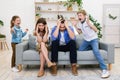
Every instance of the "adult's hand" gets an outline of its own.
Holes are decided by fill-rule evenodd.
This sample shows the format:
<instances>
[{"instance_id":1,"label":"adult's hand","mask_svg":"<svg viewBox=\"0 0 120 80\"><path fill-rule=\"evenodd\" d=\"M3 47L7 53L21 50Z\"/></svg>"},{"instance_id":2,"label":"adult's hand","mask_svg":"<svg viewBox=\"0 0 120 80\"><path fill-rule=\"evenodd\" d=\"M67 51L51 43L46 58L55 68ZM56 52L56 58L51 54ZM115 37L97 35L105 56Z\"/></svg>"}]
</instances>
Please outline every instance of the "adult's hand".
<instances>
[{"instance_id":1,"label":"adult's hand","mask_svg":"<svg viewBox=\"0 0 120 80\"><path fill-rule=\"evenodd\" d=\"M45 25L45 30L47 34L48 32L48 27L49 26Z\"/></svg>"},{"instance_id":2,"label":"adult's hand","mask_svg":"<svg viewBox=\"0 0 120 80\"><path fill-rule=\"evenodd\" d=\"M65 27L68 28L68 21L65 21Z\"/></svg>"},{"instance_id":3,"label":"adult's hand","mask_svg":"<svg viewBox=\"0 0 120 80\"><path fill-rule=\"evenodd\" d=\"M59 28L61 23L61 19L62 18L58 19L57 24L57 28Z\"/></svg>"}]
</instances>

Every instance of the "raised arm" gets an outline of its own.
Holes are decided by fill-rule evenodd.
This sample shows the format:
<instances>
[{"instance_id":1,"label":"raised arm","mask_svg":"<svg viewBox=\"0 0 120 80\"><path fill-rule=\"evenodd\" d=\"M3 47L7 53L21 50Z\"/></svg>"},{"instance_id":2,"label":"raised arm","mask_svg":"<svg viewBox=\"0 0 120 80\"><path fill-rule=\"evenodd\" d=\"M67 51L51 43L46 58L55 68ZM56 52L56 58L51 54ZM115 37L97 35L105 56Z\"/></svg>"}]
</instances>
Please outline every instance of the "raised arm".
<instances>
[{"instance_id":1,"label":"raised arm","mask_svg":"<svg viewBox=\"0 0 120 80\"><path fill-rule=\"evenodd\" d=\"M94 30L96 33L98 31L96 27L97 26L92 25L89 20L89 18L88 16L86 21L90 28Z\"/></svg>"},{"instance_id":2,"label":"raised arm","mask_svg":"<svg viewBox=\"0 0 120 80\"><path fill-rule=\"evenodd\" d=\"M46 31L44 36L43 37L43 42L47 42L48 40L48 35L49 31L47 25L45 27L45 31Z\"/></svg>"},{"instance_id":3,"label":"raised arm","mask_svg":"<svg viewBox=\"0 0 120 80\"><path fill-rule=\"evenodd\" d=\"M75 36L74 31L72 31L68 25L68 23L69 22L65 21L65 26L71 39L75 39Z\"/></svg>"},{"instance_id":4,"label":"raised arm","mask_svg":"<svg viewBox=\"0 0 120 80\"><path fill-rule=\"evenodd\" d=\"M53 33L53 35L56 39L57 38L59 34L59 30L60 24L61 23L60 20L58 20L56 29L55 30Z\"/></svg>"},{"instance_id":5,"label":"raised arm","mask_svg":"<svg viewBox=\"0 0 120 80\"><path fill-rule=\"evenodd\" d=\"M77 22L75 19L71 21L72 25L75 27L76 31L80 34L82 33L81 29L79 29L77 25L78 24L78 20Z\"/></svg>"},{"instance_id":6,"label":"raised arm","mask_svg":"<svg viewBox=\"0 0 120 80\"><path fill-rule=\"evenodd\" d=\"M82 33L81 29L79 29L75 24L74 28L75 26L76 31L80 34Z\"/></svg>"},{"instance_id":7,"label":"raised arm","mask_svg":"<svg viewBox=\"0 0 120 80\"><path fill-rule=\"evenodd\" d=\"M28 30L27 28L24 33L23 31L22 33L22 37L23 37L27 34Z\"/></svg>"},{"instance_id":8,"label":"raised arm","mask_svg":"<svg viewBox=\"0 0 120 80\"><path fill-rule=\"evenodd\" d=\"M42 37L39 35L38 30L38 26L35 31L37 39L37 42L40 43L42 42Z\"/></svg>"}]
</instances>

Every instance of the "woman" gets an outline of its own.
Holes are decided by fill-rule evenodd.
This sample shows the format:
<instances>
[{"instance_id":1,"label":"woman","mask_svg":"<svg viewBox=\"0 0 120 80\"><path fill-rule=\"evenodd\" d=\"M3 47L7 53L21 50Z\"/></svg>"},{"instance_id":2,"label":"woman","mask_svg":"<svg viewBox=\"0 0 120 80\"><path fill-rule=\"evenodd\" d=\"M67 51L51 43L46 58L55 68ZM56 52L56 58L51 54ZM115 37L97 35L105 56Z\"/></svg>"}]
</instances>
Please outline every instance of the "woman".
<instances>
[{"instance_id":1,"label":"woman","mask_svg":"<svg viewBox=\"0 0 120 80\"><path fill-rule=\"evenodd\" d=\"M47 44L48 40L48 33L49 33L46 20L44 18L40 18L40 20L39 18L36 24L35 30L35 34L37 39L37 44L38 42L37 47L40 54L40 65L41 63L40 69L38 75L38 77L40 77L44 75L44 70L45 60L47 62L47 66L50 67L54 65L49 59L48 56Z\"/></svg>"}]
</instances>

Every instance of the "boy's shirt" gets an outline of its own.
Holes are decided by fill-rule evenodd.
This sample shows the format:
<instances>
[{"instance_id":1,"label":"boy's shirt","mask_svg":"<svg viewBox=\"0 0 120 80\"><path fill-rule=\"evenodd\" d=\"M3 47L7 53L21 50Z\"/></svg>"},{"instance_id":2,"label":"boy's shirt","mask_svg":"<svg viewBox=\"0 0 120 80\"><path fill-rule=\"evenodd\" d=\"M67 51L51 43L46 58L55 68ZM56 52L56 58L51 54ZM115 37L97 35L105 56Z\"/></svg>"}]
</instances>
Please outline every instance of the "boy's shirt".
<instances>
[{"instance_id":1,"label":"boy's shirt","mask_svg":"<svg viewBox=\"0 0 120 80\"><path fill-rule=\"evenodd\" d=\"M79 22L78 24L78 28L81 29L81 30L83 34L83 36L86 41L90 41L94 39L98 38L97 33L98 32L96 32L92 29L90 27L87 23L86 21L83 23ZM91 24L92 24L92 23L91 22Z\"/></svg>"},{"instance_id":2,"label":"boy's shirt","mask_svg":"<svg viewBox=\"0 0 120 80\"><path fill-rule=\"evenodd\" d=\"M22 40L22 36L23 38L26 34L26 32L23 32L21 28L16 26L14 26L14 32L12 32L12 43L20 43Z\"/></svg>"}]
</instances>

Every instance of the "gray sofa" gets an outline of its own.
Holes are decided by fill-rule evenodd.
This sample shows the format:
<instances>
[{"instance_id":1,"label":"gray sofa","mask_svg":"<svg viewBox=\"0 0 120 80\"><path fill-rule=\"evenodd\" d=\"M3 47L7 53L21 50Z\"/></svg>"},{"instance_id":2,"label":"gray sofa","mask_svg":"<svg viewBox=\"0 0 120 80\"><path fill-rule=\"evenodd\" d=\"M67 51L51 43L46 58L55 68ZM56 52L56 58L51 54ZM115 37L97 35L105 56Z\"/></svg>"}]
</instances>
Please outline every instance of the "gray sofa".
<instances>
[{"instance_id":1,"label":"gray sofa","mask_svg":"<svg viewBox=\"0 0 120 80\"><path fill-rule=\"evenodd\" d=\"M28 41L24 41L16 46L16 66L17 64L20 71L22 70L22 65L38 65L40 64L40 60L39 55L37 50L36 52L36 40L35 36L29 35L29 37ZM114 63L114 46L113 44L109 44L101 42L99 44L100 52L105 61L106 64L108 64L108 69L111 69L111 64ZM97 60L96 59L93 54L92 50L86 51L78 51L77 49L77 64L81 65L88 64L98 64ZM59 50L58 57L58 65L66 65L70 64L69 56L69 52L60 52ZM76 44L77 48L78 48L78 47L81 43L83 39L81 35L77 35L76 38L76 42L77 46ZM51 52L49 52L49 58L51 58Z\"/></svg>"}]
</instances>

